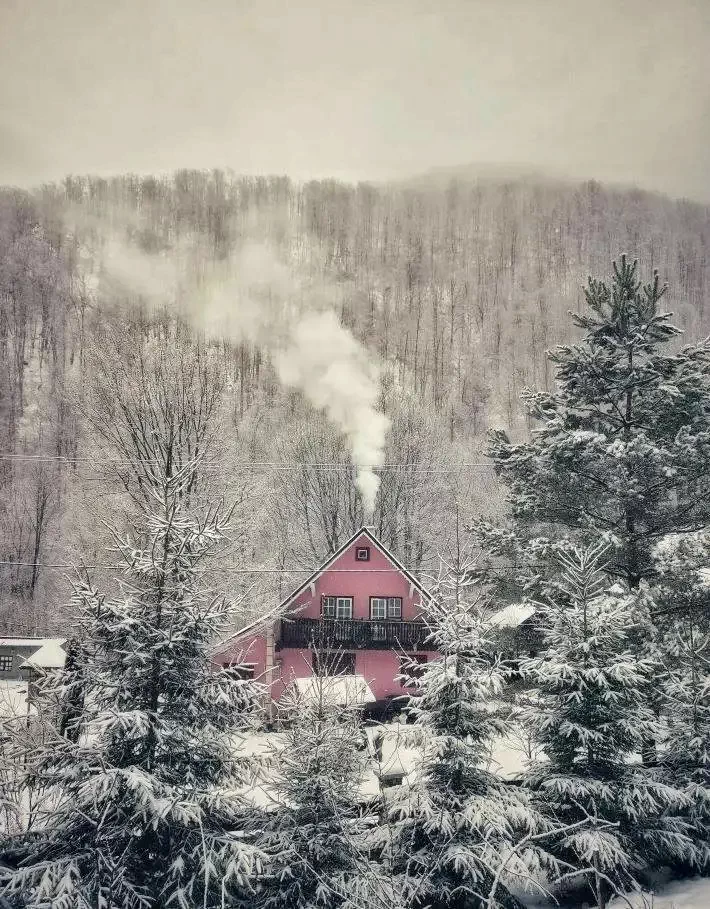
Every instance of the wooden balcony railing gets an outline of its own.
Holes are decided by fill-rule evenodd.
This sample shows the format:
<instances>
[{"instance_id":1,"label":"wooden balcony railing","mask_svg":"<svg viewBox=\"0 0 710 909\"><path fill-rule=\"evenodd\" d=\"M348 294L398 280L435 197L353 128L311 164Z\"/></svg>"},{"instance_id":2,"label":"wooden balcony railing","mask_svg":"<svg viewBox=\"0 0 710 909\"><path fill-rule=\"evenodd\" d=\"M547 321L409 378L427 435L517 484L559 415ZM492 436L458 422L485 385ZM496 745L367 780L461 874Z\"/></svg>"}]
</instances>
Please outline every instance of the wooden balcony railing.
<instances>
[{"instance_id":1,"label":"wooden balcony railing","mask_svg":"<svg viewBox=\"0 0 710 909\"><path fill-rule=\"evenodd\" d=\"M393 621L383 620L351 620L294 618L282 620L279 642L281 647L287 647L331 649L343 648L352 649L399 649L410 651L423 649L429 633L427 626L422 622Z\"/></svg>"}]
</instances>

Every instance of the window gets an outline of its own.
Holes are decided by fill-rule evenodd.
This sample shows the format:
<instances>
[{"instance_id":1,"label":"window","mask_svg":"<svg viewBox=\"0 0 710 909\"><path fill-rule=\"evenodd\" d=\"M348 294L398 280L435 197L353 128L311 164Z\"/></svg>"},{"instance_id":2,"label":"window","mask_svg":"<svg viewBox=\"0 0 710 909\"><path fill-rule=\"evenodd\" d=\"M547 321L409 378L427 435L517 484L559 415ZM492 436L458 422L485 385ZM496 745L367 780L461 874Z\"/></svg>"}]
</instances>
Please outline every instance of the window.
<instances>
[{"instance_id":1,"label":"window","mask_svg":"<svg viewBox=\"0 0 710 909\"><path fill-rule=\"evenodd\" d=\"M388 616L391 619L401 619L402 615L402 599L398 597L390 597L387 602Z\"/></svg>"},{"instance_id":2,"label":"window","mask_svg":"<svg viewBox=\"0 0 710 909\"><path fill-rule=\"evenodd\" d=\"M324 596L322 599L322 616L326 618L346 620L352 618L353 601L351 597Z\"/></svg>"},{"instance_id":3,"label":"window","mask_svg":"<svg viewBox=\"0 0 710 909\"><path fill-rule=\"evenodd\" d=\"M255 678L256 665L252 663L246 663L228 662L224 664L224 668L229 670L238 678L244 680L251 680Z\"/></svg>"},{"instance_id":4,"label":"window","mask_svg":"<svg viewBox=\"0 0 710 909\"><path fill-rule=\"evenodd\" d=\"M312 656L313 658L313 673L317 676L350 675L355 675L355 653L339 651L333 652L322 652L314 651Z\"/></svg>"},{"instance_id":5,"label":"window","mask_svg":"<svg viewBox=\"0 0 710 909\"><path fill-rule=\"evenodd\" d=\"M356 561L370 561L370 547L356 547Z\"/></svg>"},{"instance_id":6,"label":"window","mask_svg":"<svg viewBox=\"0 0 710 909\"><path fill-rule=\"evenodd\" d=\"M370 602L370 618L373 620L383 620L388 619L399 620L402 616L402 599L398 597L371 597Z\"/></svg>"},{"instance_id":7,"label":"window","mask_svg":"<svg viewBox=\"0 0 710 909\"><path fill-rule=\"evenodd\" d=\"M12 654L2 654L0 657L0 672L8 672L12 671L13 665L13 658Z\"/></svg>"},{"instance_id":8,"label":"window","mask_svg":"<svg viewBox=\"0 0 710 909\"><path fill-rule=\"evenodd\" d=\"M425 667L427 663L427 656L422 654L415 654L411 655L405 655L400 658L400 673L408 677L405 683L408 687L416 687Z\"/></svg>"}]
</instances>

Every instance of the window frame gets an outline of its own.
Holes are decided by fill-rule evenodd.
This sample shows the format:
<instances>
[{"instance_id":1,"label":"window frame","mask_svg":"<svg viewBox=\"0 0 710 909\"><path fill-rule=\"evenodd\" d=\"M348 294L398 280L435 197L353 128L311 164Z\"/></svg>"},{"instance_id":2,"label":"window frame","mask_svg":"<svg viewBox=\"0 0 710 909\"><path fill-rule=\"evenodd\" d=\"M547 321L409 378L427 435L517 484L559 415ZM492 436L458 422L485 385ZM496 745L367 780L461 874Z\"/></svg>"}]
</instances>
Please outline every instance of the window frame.
<instances>
[{"instance_id":1,"label":"window frame","mask_svg":"<svg viewBox=\"0 0 710 909\"><path fill-rule=\"evenodd\" d=\"M10 654L0 654L0 673L8 673L12 672L14 663L14 656L11 652Z\"/></svg>"},{"instance_id":2,"label":"window frame","mask_svg":"<svg viewBox=\"0 0 710 909\"><path fill-rule=\"evenodd\" d=\"M322 595L321 600L321 618L339 621L349 621L353 619L354 599L352 596L342 595ZM347 616L337 614L341 603L347 601L349 608ZM332 614L326 613L326 601L333 601L333 610Z\"/></svg>"},{"instance_id":3,"label":"window frame","mask_svg":"<svg viewBox=\"0 0 710 909\"><path fill-rule=\"evenodd\" d=\"M355 560L359 562L370 562L370 546L359 546L355 548Z\"/></svg>"},{"instance_id":4,"label":"window frame","mask_svg":"<svg viewBox=\"0 0 710 909\"><path fill-rule=\"evenodd\" d=\"M379 596L370 596L370 621L402 621L403 605L403 597ZM375 601L384 601L385 605L385 616L374 616L374 607ZM396 615L393 611L393 607L396 603L397 609Z\"/></svg>"}]
</instances>

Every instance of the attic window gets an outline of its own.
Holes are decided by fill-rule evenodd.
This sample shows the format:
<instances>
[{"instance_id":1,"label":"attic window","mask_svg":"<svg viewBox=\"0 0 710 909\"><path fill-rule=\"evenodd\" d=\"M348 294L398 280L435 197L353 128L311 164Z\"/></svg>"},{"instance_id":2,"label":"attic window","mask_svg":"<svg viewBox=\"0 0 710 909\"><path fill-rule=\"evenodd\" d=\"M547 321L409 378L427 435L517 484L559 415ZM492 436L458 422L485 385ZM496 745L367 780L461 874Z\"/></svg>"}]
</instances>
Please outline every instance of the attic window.
<instances>
[{"instance_id":1,"label":"attic window","mask_svg":"<svg viewBox=\"0 0 710 909\"><path fill-rule=\"evenodd\" d=\"M356 560L359 561L365 562L370 560L370 547L356 547Z\"/></svg>"}]
</instances>

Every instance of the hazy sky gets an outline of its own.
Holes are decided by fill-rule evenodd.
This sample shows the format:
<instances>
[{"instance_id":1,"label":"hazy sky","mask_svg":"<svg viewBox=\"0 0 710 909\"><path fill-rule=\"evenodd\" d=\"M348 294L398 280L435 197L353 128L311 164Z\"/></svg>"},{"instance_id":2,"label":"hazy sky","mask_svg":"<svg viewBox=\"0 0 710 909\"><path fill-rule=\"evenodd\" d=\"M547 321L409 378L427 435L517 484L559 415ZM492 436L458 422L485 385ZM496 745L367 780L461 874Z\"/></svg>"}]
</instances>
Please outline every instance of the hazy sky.
<instances>
[{"instance_id":1,"label":"hazy sky","mask_svg":"<svg viewBox=\"0 0 710 909\"><path fill-rule=\"evenodd\" d=\"M161 172L183 167L229 167L241 173L287 173L294 177L329 176L357 180L407 176L433 167L473 163L520 163L566 175L636 183L675 194L710 199L710 0L377 0L321 0L307 3L287 0L0 0L0 182L27 184L72 173Z\"/></svg>"}]
</instances>

